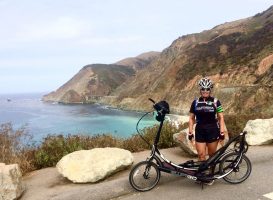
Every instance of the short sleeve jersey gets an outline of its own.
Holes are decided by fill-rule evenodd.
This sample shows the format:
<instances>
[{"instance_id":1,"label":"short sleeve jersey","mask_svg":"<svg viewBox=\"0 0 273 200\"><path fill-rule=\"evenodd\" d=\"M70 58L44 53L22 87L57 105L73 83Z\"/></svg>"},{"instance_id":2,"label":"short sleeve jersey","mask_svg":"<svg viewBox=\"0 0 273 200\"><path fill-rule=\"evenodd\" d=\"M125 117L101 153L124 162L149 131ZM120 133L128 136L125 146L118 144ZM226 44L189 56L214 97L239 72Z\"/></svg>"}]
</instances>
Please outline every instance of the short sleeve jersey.
<instances>
[{"instance_id":1,"label":"short sleeve jersey","mask_svg":"<svg viewBox=\"0 0 273 200\"><path fill-rule=\"evenodd\" d=\"M215 102L215 98L213 97L208 97L204 102L204 100L201 96L200 98L193 101L191 105L190 112L191 113L195 114L196 118L196 123L200 125L211 124L217 124L216 113L220 113L223 112L223 109L221 104L219 100L217 100L215 104L214 100Z\"/></svg>"}]
</instances>

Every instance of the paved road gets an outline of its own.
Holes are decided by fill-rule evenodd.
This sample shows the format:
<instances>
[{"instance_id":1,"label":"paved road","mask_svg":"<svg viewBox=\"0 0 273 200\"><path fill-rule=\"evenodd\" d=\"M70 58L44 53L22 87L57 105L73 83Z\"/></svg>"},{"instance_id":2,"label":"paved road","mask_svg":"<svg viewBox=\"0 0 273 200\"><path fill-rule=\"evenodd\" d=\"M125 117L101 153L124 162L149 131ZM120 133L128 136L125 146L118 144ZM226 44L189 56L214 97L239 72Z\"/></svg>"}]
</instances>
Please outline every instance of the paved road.
<instances>
[{"instance_id":1,"label":"paved road","mask_svg":"<svg viewBox=\"0 0 273 200\"><path fill-rule=\"evenodd\" d=\"M148 200L155 199L159 200L168 199L199 200L204 199L217 200L221 199L222 200L266 200L273 199L273 146L257 147L250 147L250 149L247 153L247 155L250 159L252 163L252 172L249 178L244 182L240 184L235 184L235 185L227 183L223 180L218 180L211 186L204 186L203 191L200 186L192 181L188 179L179 177L170 176L169 174L162 174L161 179L157 187L150 191L146 192L135 192L127 194L126 195L114 198L112 199L129 200L135 200L139 199L143 200L147 199Z\"/></svg>"},{"instance_id":2,"label":"paved road","mask_svg":"<svg viewBox=\"0 0 273 200\"><path fill-rule=\"evenodd\" d=\"M234 185L227 183L223 180L217 180L213 186L207 186L202 190L199 185L188 179L170 175L163 172L159 184L152 191L141 193L135 191L130 185L128 179L129 169L112 176L101 182L94 184L74 184L64 178L57 172L56 168L48 168L32 172L27 176L23 178L28 188L20 200L107 200L111 199L116 200L154 200L152 199L163 200L167 199L176 200L198 200L206 199L211 200L218 199L225 200L267 200L271 199L264 196L266 193L273 200L273 145L268 146L251 146L247 154L252 163L252 172L249 178L244 182L238 185ZM162 149L163 155L173 162L179 163L193 158L190 158L182 152L180 148ZM139 152L134 154L135 163L144 160L149 155L149 151Z\"/></svg>"}]
</instances>

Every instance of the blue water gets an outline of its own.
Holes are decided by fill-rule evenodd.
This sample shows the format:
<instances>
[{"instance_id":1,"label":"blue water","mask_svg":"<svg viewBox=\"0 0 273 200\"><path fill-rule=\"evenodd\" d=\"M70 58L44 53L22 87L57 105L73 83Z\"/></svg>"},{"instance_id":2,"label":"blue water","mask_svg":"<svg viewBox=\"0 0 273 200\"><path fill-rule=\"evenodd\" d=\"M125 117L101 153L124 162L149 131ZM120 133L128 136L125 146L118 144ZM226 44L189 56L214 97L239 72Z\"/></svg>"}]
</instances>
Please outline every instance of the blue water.
<instances>
[{"instance_id":1,"label":"blue water","mask_svg":"<svg viewBox=\"0 0 273 200\"><path fill-rule=\"evenodd\" d=\"M135 126L138 120L144 113L138 112L124 111L115 109L111 109L106 106L97 104L87 105L73 105L55 104L43 102L40 100L43 94L19 94L15 95L0 95L0 124L11 122L14 128L16 129L24 126L28 132L32 134L37 142L49 134L81 134L90 135L108 133L112 134L112 135L125 138L130 136L136 132ZM140 122L140 128L151 126L158 123L150 116L149 116Z\"/></svg>"}]
</instances>

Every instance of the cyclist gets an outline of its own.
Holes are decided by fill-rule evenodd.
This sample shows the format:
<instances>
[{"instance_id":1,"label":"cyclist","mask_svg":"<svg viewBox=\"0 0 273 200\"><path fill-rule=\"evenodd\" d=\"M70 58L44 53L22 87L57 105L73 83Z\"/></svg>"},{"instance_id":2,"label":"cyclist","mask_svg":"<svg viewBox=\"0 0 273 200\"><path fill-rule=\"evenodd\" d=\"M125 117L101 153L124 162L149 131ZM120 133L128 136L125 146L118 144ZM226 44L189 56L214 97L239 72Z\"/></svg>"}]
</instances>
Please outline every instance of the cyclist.
<instances>
[{"instance_id":1,"label":"cyclist","mask_svg":"<svg viewBox=\"0 0 273 200\"><path fill-rule=\"evenodd\" d=\"M214 154L217 149L218 142L224 140L225 137L224 132L224 122L223 109L219 100L211 96L211 91L213 87L212 81L208 78L202 78L198 84L200 88L200 98L196 99L192 102L190 110L188 139L191 140L194 138L193 131L193 126L196 121L195 134L195 144L197 151L198 155L198 159L201 161L206 160L206 147L208 150L208 155L211 156Z\"/></svg>"}]
</instances>

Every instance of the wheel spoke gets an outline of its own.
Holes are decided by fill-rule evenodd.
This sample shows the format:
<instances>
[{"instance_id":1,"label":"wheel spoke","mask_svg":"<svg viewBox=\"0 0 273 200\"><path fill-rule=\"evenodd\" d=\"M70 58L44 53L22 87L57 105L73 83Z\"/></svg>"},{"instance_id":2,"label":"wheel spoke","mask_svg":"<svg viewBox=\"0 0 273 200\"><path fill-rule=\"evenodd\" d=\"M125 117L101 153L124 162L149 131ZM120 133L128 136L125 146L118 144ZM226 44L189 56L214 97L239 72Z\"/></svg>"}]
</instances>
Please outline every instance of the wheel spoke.
<instances>
[{"instance_id":1,"label":"wheel spoke","mask_svg":"<svg viewBox=\"0 0 273 200\"><path fill-rule=\"evenodd\" d=\"M132 187L139 191L147 191L155 187L158 182L160 178L160 174L159 169L158 169L156 164L148 161L144 161L139 163L131 170L129 177L130 185L131 183Z\"/></svg>"},{"instance_id":2,"label":"wheel spoke","mask_svg":"<svg viewBox=\"0 0 273 200\"><path fill-rule=\"evenodd\" d=\"M251 172L251 164L248 158L244 155L241 158L240 162L238 163L239 154L234 152L233 153L227 154L222 160L219 167L222 174L224 174L230 172L229 174L224 177L224 180L231 183L238 183L242 182L247 179ZM234 169L234 167L237 163L237 165ZM229 171L233 169L233 171Z\"/></svg>"}]
</instances>

